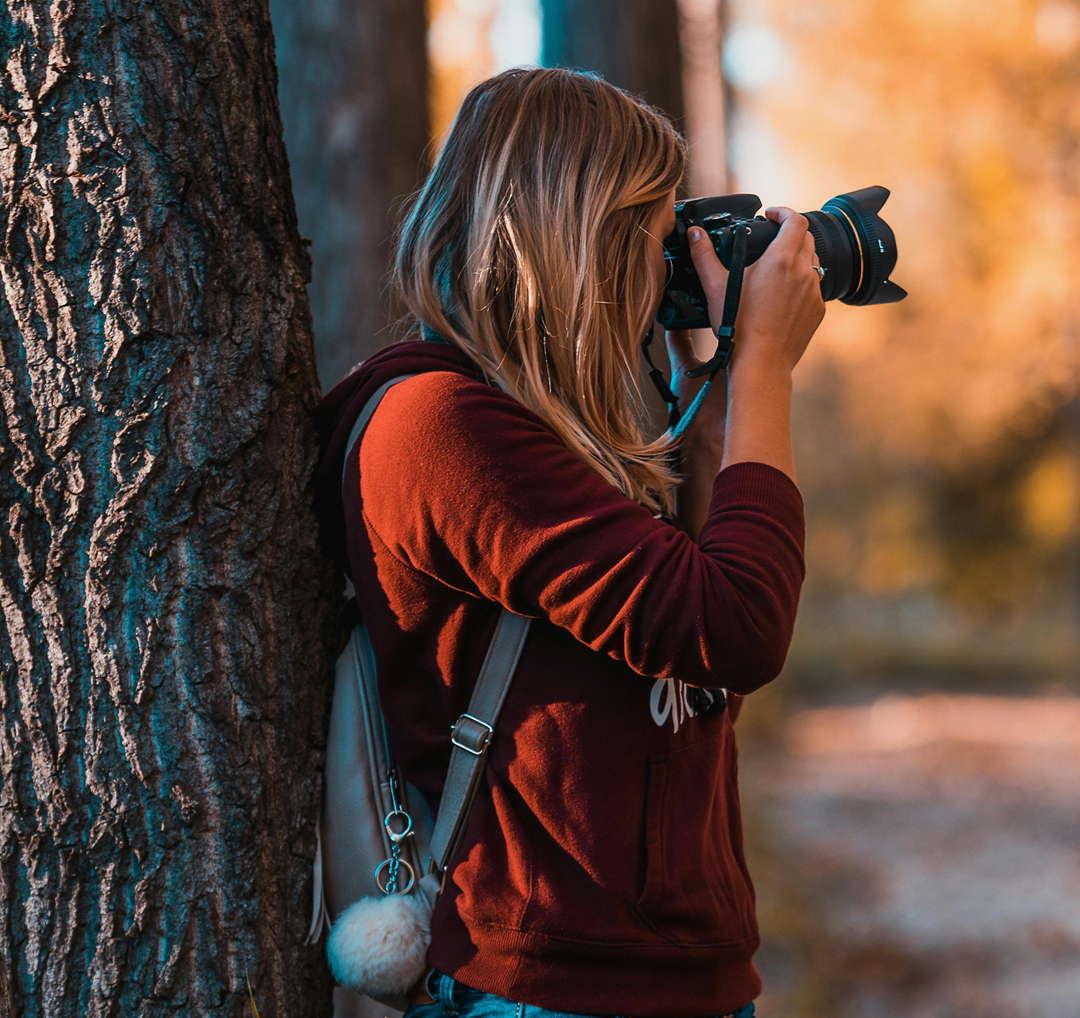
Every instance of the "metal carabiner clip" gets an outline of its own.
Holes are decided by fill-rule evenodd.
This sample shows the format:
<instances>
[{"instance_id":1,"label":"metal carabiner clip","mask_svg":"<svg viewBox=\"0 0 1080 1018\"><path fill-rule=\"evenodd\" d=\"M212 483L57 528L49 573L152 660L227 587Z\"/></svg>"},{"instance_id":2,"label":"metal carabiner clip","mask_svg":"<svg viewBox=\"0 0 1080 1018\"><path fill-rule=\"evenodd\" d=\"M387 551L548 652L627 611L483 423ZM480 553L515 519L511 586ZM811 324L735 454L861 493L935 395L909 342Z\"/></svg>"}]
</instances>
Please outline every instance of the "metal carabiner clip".
<instances>
[{"instance_id":1,"label":"metal carabiner clip","mask_svg":"<svg viewBox=\"0 0 1080 1018\"><path fill-rule=\"evenodd\" d=\"M396 769L390 768L387 772L387 778L389 785L392 808L383 819L384 827L392 843L396 845L410 836L413 830L413 820L406 810L402 808L398 795L397 776ZM395 816L404 817L404 829L399 832L395 831L391 825L391 821Z\"/></svg>"},{"instance_id":2,"label":"metal carabiner clip","mask_svg":"<svg viewBox=\"0 0 1080 1018\"><path fill-rule=\"evenodd\" d=\"M409 837L413 832L413 822L411 816L404 810L398 808L389 812L384 818L384 826L392 843L397 844ZM394 817L404 817L404 828L400 831L395 831L390 823Z\"/></svg>"}]
</instances>

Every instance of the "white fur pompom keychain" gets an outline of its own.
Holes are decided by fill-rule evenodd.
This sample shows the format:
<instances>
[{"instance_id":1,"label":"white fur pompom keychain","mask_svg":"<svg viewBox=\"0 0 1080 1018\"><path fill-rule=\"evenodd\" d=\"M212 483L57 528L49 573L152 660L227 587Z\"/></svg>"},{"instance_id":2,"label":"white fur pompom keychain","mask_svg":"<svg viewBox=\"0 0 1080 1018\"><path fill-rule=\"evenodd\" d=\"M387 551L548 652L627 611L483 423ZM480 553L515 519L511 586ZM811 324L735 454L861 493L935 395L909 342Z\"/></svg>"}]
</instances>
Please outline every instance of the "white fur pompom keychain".
<instances>
[{"instance_id":1,"label":"white fur pompom keychain","mask_svg":"<svg viewBox=\"0 0 1080 1018\"><path fill-rule=\"evenodd\" d=\"M430 941L430 910L423 899L409 895L394 894L383 898L364 897L350 905L333 925L327 944L328 959L336 982L373 998L401 996L408 993L422 977L426 968L426 956Z\"/></svg>"},{"instance_id":2,"label":"white fur pompom keychain","mask_svg":"<svg viewBox=\"0 0 1080 1018\"><path fill-rule=\"evenodd\" d=\"M367 896L359 899L344 910L332 926L327 943L327 955L336 983L384 1003L403 1005L427 969L427 952L431 941L430 922L439 882L433 875L421 879L413 894L392 893L382 898Z\"/></svg>"}]
</instances>

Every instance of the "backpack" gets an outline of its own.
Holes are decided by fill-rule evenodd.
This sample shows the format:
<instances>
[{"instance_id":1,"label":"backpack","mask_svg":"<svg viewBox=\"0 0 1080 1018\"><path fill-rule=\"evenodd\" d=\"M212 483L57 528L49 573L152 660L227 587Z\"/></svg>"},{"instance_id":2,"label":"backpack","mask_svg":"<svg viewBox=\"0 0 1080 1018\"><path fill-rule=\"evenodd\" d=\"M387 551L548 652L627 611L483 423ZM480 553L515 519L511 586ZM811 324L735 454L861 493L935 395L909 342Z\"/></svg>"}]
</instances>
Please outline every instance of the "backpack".
<instances>
[{"instance_id":1,"label":"backpack","mask_svg":"<svg viewBox=\"0 0 1080 1018\"><path fill-rule=\"evenodd\" d=\"M362 620L354 627L336 665L315 866L313 916L307 943L318 942L324 924L328 926L327 956L337 984L404 1011L410 994L426 971L431 915L445 880L446 866L461 842L497 722L527 635L531 620L503 608L466 712L451 727L452 754L437 818L432 817L420 792L403 780L394 763L379 698L375 659L370 639ZM346 460L357 453L365 428L388 389L414 375L406 374L387 381L365 404L348 438Z\"/></svg>"}]
</instances>

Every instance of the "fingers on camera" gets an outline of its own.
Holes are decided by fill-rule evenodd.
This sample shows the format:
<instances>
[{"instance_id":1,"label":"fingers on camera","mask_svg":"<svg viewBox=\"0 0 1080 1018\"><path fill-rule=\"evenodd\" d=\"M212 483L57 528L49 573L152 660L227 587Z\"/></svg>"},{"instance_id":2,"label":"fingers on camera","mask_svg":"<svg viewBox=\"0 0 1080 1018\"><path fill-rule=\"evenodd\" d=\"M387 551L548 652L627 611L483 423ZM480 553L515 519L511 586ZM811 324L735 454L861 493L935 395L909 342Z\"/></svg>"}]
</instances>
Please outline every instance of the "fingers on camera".
<instances>
[{"instance_id":1,"label":"fingers on camera","mask_svg":"<svg viewBox=\"0 0 1080 1018\"><path fill-rule=\"evenodd\" d=\"M724 271L719 259L705 230L698 227L692 227L688 232L692 256L699 275L705 283L721 280Z\"/></svg>"},{"instance_id":2,"label":"fingers on camera","mask_svg":"<svg viewBox=\"0 0 1080 1018\"><path fill-rule=\"evenodd\" d=\"M781 213L786 213L781 219L781 229L777 237L777 241L786 241L794 250L798 250L799 245L803 243L808 234L808 220L802 215L789 209L782 209Z\"/></svg>"},{"instance_id":3,"label":"fingers on camera","mask_svg":"<svg viewBox=\"0 0 1080 1018\"><path fill-rule=\"evenodd\" d=\"M687 234L692 247L699 247L706 239L706 234L705 230L699 227L691 227Z\"/></svg>"}]
</instances>

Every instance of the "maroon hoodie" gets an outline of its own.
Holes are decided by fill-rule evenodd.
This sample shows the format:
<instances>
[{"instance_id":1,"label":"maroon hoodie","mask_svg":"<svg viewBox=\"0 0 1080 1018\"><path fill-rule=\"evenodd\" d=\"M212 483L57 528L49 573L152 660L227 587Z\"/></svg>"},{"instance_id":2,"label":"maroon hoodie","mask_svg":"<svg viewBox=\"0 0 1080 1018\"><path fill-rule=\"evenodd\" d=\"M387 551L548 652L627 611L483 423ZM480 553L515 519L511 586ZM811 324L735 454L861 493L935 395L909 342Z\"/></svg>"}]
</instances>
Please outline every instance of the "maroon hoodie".
<instances>
[{"instance_id":1,"label":"maroon hoodie","mask_svg":"<svg viewBox=\"0 0 1080 1018\"><path fill-rule=\"evenodd\" d=\"M443 343L412 342L386 348L334 389L319 408L324 447L319 476L325 532L346 559L374 647L392 748L404 776L436 807L450 756L450 724L465 710L501 606L534 619L496 734L466 834L433 917L430 964L475 988L553 1010L583 1014L692 1018L729 1011L754 999L761 986L751 958L759 943L752 886L743 855L732 710L709 716L695 710L694 685L749 693L779 674L790 640L803 573L803 514L799 491L784 474L764 464L742 463L720 472L699 542L624 496L566 448L541 418L483 379L462 352ZM338 489L348 433L363 404L383 381L411 371L425 372L388 392L347 471L344 507Z\"/></svg>"}]
</instances>

